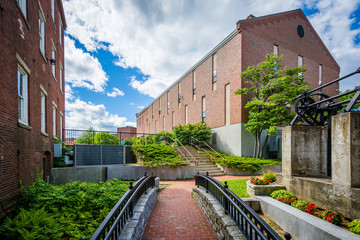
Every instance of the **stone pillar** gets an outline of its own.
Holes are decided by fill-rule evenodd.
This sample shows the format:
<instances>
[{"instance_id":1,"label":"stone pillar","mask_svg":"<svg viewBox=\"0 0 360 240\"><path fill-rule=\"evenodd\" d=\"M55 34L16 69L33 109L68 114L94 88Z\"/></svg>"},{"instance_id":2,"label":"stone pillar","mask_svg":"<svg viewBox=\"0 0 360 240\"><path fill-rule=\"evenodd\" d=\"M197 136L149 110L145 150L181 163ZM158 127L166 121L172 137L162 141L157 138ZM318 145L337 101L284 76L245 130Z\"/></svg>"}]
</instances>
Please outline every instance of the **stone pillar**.
<instances>
[{"instance_id":1,"label":"stone pillar","mask_svg":"<svg viewBox=\"0 0 360 240\"><path fill-rule=\"evenodd\" d=\"M327 173L326 155L327 145L327 127L317 126L288 126L283 129L282 136L282 173L283 177L299 176L316 177L326 177Z\"/></svg>"},{"instance_id":2,"label":"stone pillar","mask_svg":"<svg viewBox=\"0 0 360 240\"><path fill-rule=\"evenodd\" d=\"M332 117L332 182L336 184L352 187L360 187L360 112L350 112L341 114Z\"/></svg>"}]
</instances>

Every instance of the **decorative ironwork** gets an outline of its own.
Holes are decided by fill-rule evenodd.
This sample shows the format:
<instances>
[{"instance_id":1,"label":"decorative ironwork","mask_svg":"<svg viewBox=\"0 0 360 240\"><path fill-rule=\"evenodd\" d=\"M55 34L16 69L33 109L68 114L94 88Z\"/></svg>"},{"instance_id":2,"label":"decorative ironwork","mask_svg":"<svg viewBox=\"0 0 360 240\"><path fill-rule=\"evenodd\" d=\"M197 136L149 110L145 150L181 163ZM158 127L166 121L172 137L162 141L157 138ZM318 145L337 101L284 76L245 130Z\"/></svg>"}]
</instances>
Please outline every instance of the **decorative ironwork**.
<instances>
[{"instance_id":1,"label":"decorative ironwork","mask_svg":"<svg viewBox=\"0 0 360 240\"><path fill-rule=\"evenodd\" d=\"M145 171L144 176L137 181L133 186L131 181L130 184L129 189L116 204L98 228L93 235L90 240L106 239L118 239L127 221L132 215L135 207L138 201L142 195L147 193L147 190L155 185L155 176L151 175L147 175Z\"/></svg>"},{"instance_id":2,"label":"decorative ironwork","mask_svg":"<svg viewBox=\"0 0 360 240\"><path fill-rule=\"evenodd\" d=\"M217 200L221 204L224 209L226 214L230 216L243 234L244 234L246 238L252 240L267 239L271 239L278 240L282 239L255 211L251 208L240 198L230 190L228 188L226 181L224 185L215 179L210 177L207 172L205 176L200 174L195 175L195 183L198 187L200 186L205 188L206 192L210 192ZM291 239L291 235L288 233L284 235L286 239Z\"/></svg>"}]
</instances>

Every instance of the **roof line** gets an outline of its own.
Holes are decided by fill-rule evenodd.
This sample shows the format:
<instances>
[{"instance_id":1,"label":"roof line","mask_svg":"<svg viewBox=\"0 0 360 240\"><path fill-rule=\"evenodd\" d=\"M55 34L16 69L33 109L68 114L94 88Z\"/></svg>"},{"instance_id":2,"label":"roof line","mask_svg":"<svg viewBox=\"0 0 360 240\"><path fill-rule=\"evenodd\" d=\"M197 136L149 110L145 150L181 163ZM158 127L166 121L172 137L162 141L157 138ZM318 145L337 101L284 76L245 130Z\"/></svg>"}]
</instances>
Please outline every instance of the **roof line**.
<instances>
[{"instance_id":1,"label":"roof line","mask_svg":"<svg viewBox=\"0 0 360 240\"><path fill-rule=\"evenodd\" d=\"M242 22L254 20L263 18L276 15L287 13L293 12L301 10L302 12L302 9L300 8L292 10L276 13L270 14L258 17L255 17L247 19L238 20L237 23Z\"/></svg>"},{"instance_id":2,"label":"roof line","mask_svg":"<svg viewBox=\"0 0 360 240\"><path fill-rule=\"evenodd\" d=\"M196 63L188 70L183 74L172 84L167 88L145 108L143 110L136 114L136 116L142 113L151 105L161 97L164 93L168 91L178 83L182 80L190 73L193 71L204 62L211 56L215 53L222 47L238 34L238 32L236 29L233 31L224 39Z\"/></svg>"}]
</instances>

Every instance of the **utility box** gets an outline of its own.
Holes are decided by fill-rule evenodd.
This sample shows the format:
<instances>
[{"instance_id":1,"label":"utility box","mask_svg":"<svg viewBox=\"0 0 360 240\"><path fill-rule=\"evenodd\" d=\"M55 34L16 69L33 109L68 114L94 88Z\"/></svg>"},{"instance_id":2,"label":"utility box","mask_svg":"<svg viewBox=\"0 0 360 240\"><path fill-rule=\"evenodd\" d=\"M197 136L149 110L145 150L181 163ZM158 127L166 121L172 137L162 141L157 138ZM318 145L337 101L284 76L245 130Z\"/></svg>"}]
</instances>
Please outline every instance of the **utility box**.
<instances>
[{"instance_id":1,"label":"utility box","mask_svg":"<svg viewBox=\"0 0 360 240\"><path fill-rule=\"evenodd\" d=\"M54 157L62 157L62 144L54 144Z\"/></svg>"}]
</instances>

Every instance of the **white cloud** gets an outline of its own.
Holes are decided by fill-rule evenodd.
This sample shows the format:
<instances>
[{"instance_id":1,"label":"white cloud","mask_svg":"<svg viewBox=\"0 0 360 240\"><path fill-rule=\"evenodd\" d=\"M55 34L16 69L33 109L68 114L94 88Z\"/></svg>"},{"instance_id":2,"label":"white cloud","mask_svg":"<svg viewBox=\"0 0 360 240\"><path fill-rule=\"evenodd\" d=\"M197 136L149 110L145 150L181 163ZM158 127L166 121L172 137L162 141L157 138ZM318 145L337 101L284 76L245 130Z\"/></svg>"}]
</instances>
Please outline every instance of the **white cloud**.
<instances>
[{"instance_id":1,"label":"white cloud","mask_svg":"<svg viewBox=\"0 0 360 240\"><path fill-rule=\"evenodd\" d=\"M91 90L97 92L103 92L107 82L108 78L100 63L97 58L92 56L81 49L76 48L75 41L66 36L65 39L65 59L66 69L65 67L66 75L66 82L71 84L72 87L83 87Z\"/></svg>"},{"instance_id":2,"label":"white cloud","mask_svg":"<svg viewBox=\"0 0 360 240\"><path fill-rule=\"evenodd\" d=\"M120 117L116 114L112 114L108 112L103 104L97 105L91 102L86 102L81 100L78 98L73 101L66 101L66 128L71 129L88 129L91 125L95 130L99 130L116 131L116 127L132 126L136 126L136 122L128 122L126 117Z\"/></svg>"},{"instance_id":3,"label":"white cloud","mask_svg":"<svg viewBox=\"0 0 360 240\"><path fill-rule=\"evenodd\" d=\"M111 93L107 93L107 96L112 97L120 96L124 96L124 92L120 90L119 89L114 87L112 92Z\"/></svg>"},{"instance_id":4,"label":"white cloud","mask_svg":"<svg viewBox=\"0 0 360 240\"><path fill-rule=\"evenodd\" d=\"M144 109L144 106L138 106L137 108L142 109L140 110Z\"/></svg>"},{"instance_id":5,"label":"white cloud","mask_svg":"<svg viewBox=\"0 0 360 240\"><path fill-rule=\"evenodd\" d=\"M130 105L133 106L136 104L131 102Z\"/></svg>"}]
</instances>

